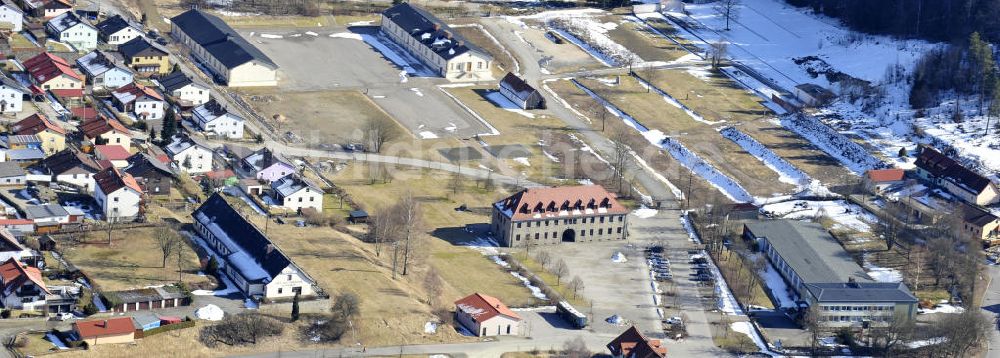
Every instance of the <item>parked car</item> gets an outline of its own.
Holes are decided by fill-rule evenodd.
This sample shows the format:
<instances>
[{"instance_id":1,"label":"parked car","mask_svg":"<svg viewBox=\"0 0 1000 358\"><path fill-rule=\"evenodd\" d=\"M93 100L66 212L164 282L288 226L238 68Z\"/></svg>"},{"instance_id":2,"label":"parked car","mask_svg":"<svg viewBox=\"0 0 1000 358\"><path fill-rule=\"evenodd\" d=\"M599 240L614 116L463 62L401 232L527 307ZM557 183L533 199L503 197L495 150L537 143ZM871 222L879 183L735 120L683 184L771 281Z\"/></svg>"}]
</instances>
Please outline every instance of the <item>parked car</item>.
<instances>
[{"instance_id":1,"label":"parked car","mask_svg":"<svg viewBox=\"0 0 1000 358\"><path fill-rule=\"evenodd\" d=\"M73 314L68 312L64 312L62 313L57 313L53 318L58 321L63 321L72 320L78 318Z\"/></svg>"}]
</instances>

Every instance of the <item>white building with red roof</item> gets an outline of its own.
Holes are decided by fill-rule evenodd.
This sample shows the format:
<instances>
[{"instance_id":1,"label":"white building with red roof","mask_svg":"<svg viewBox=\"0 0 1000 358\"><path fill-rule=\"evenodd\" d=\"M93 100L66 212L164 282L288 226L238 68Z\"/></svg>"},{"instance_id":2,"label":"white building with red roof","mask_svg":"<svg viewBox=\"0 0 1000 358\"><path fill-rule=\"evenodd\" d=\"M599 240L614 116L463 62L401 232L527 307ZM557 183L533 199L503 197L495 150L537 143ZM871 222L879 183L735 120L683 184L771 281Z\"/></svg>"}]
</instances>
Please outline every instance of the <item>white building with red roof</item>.
<instances>
[{"instance_id":1,"label":"white building with red roof","mask_svg":"<svg viewBox=\"0 0 1000 358\"><path fill-rule=\"evenodd\" d=\"M555 244L563 242L587 242L623 240L627 237L627 218L628 210L616 200L616 195L597 185L574 186L525 189L509 197L494 203L491 225L491 230L502 245L509 247L522 247L528 245Z\"/></svg>"},{"instance_id":2,"label":"white building with red roof","mask_svg":"<svg viewBox=\"0 0 1000 358\"><path fill-rule=\"evenodd\" d=\"M111 167L101 171L94 176L96 184L94 195L95 199L101 207L106 221L128 221L134 219L139 215L143 191L133 176L115 167Z\"/></svg>"},{"instance_id":3,"label":"white building with red roof","mask_svg":"<svg viewBox=\"0 0 1000 358\"><path fill-rule=\"evenodd\" d=\"M133 82L133 83L119 88L112 92L112 102L118 111L127 113L139 120L150 120L159 121L164 117L166 103L163 96L154 88Z\"/></svg>"},{"instance_id":4,"label":"white building with red roof","mask_svg":"<svg viewBox=\"0 0 1000 358\"><path fill-rule=\"evenodd\" d=\"M40 309L46 304L45 298L50 292L43 281L41 271L37 268L28 266L11 257L0 266L0 300L5 309L34 310Z\"/></svg>"},{"instance_id":5,"label":"white building with red roof","mask_svg":"<svg viewBox=\"0 0 1000 358\"><path fill-rule=\"evenodd\" d=\"M24 67L29 74L33 85L30 89L34 95L41 94L45 91L50 91L55 95L61 97L82 97L83 93L85 80L84 76L72 69L70 64L65 59L51 54L46 51L23 62Z\"/></svg>"},{"instance_id":6,"label":"white building with red roof","mask_svg":"<svg viewBox=\"0 0 1000 358\"><path fill-rule=\"evenodd\" d=\"M483 337L488 336L519 335L522 318L498 299L494 297L479 293L474 293L455 302L456 310L455 316L456 322L477 336Z\"/></svg>"}]
</instances>

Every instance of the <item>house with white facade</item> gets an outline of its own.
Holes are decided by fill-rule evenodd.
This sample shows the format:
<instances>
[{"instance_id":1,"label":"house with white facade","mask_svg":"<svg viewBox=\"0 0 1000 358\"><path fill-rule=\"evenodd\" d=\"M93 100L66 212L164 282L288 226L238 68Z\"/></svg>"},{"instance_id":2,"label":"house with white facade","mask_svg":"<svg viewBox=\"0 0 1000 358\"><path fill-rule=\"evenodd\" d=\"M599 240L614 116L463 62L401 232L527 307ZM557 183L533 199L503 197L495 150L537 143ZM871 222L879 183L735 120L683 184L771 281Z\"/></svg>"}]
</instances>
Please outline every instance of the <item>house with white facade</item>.
<instances>
[{"instance_id":1,"label":"house with white facade","mask_svg":"<svg viewBox=\"0 0 1000 358\"><path fill-rule=\"evenodd\" d=\"M126 66L118 53L95 50L79 58L76 62L80 70L84 73L87 83L92 85L93 90L116 89L134 82L134 74L132 70Z\"/></svg>"},{"instance_id":2,"label":"house with white facade","mask_svg":"<svg viewBox=\"0 0 1000 358\"><path fill-rule=\"evenodd\" d=\"M917 176L935 185L942 187L950 193L969 203L982 206L991 205L1000 202L1000 187L989 178L978 173L968 168L952 158L928 146L921 146L919 155L915 162Z\"/></svg>"},{"instance_id":3,"label":"house with white facade","mask_svg":"<svg viewBox=\"0 0 1000 358\"><path fill-rule=\"evenodd\" d=\"M522 109L528 110L535 109L545 109L545 102L544 98L538 90L531 86L521 78L513 73L508 73L500 82L498 86L499 92L505 97Z\"/></svg>"},{"instance_id":4,"label":"house with white facade","mask_svg":"<svg viewBox=\"0 0 1000 358\"><path fill-rule=\"evenodd\" d=\"M0 28L9 29L14 32L19 32L23 29L24 12L17 6L9 1L0 2Z\"/></svg>"},{"instance_id":5,"label":"house with white facade","mask_svg":"<svg viewBox=\"0 0 1000 358\"><path fill-rule=\"evenodd\" d=\"M131 221L139 216L143 193L141 188L135 179L129 174L115 167L111 167L101 171L94 176L96 187L94 193L94 197L101 209L106 221L112 222L125 221Z\"/></svg>"},{"instance_id":6,"label":"house with white facade","mask_svg":"<svg viewBox=\"0 0 1000 358\"><path fill-rule=\"evenodd\" d=\"M23 108L23 97L29 93L27 89L17 81L8 77L0 75L0 115L12 114L21 112Z\"/></svg>"},{"instance_id":7,"label":"house with white facade","mask_svg":"<svg viewBox=\"0 0 1000 358\"><path fill-rule=\"evenodd\" d=\"M100 40L108 44L115 45L119 45L127 42L137 37L143 36L141 25L133 23L127 20L120 15L114 15L97 24L96 27L98 30Z\"/></svg>"},{"instance_id":8,"label":"house with white facade","mask_svg":"<svg viewBox=\"0 0 1000 358\"><path fill-rule=\"evenodd\" d=\"M79 51L89 51L97 48L98 33L97 28L83 20L78 16L71 12L67 12L49 20L46 24L45 28L50 37L55 40L64 43L70 44Z\"/></svg>"},{"instance_id":9,"label":"house with white facade","mask_svg":"<svg viewBox=\"0 0 1000 358\"><path fill-rule=\"evenodd\" d=\"M159 79L155 80L166 95L171 98L172 102L183 108L188 108L202 105L210 101L210 90L208 85L194 79L181 71L175 71Z\"/></svg>"},{"instance_id":10,"label":"house with white facade","mask_svg":"<svg viewBox=\"0 0 1000 358\"><path fill-rule=\"evenodd\" d=\"M52 176L51 181L80 188L84 192L93 192L95 185L94 175L102 169L98 162L88 155L72 147L71 147L47 157L31 168L35 171Z\"/></svg>"},{"instance_id":11,"label":"house with white facade","mask_svg":"<svg viewBox=\"0 0 1000 358\"><path fill-rule=\"evenodd\" d=\"M221 19L198 9L191 9L171 19L171 35L179 43L190 49L190 53L209 70L220 82L232 87L276 86L278 65L262 52L244 38Z\"/></svg>"},{"instance_id":12,"label":"house with white facade","mask_svg":"<svg viewBox=\"0 0 1000 358\"><path fill-rule=\"evenodd\" d=\"M6 227L0 227L0 262L5 262L12 259L24 263L31 265L37 265L38 261L45 260L42 256L33 250L20 243L11 231L16 229L12 224L10 228ZM30 230L26 232L32 232Z\"/></svg>"},{"instance_id":13,"label":"house with white facade","mask_svg":"<svg viewBox=\"0 0 1000 358\"><path fill-rule=\"evenodd\" d=\"M197 128L209 135L213 135L231 139L242 139L244 135L244 119L240 116L221 105L221 104L213 99L195 108L192 112L192 118Z\"/></svg>"},{"instance_id":14,"label":"house with white facade","mask_svg":"<svg viewBox=\"0 0 1000 358\"><path fill-rule=\"evenodd\" d=\"M110 119L101 115L92 119L86 120L78 127L79 131L83 133L83 138L88 141L94 144L105 144L122 146L127 150L131 148L131 132L120 122L116 119Z\"/></svg>"},{"instance_id":15,"label":"house with white facade","mask_svg":"<svg viewBox=\"0 0 1000 358\"><path fill-rule=\"evenodd\" d=\"M51 293L45 285L40 269L29 266L11 258L0 264L0 301L4 309L13 310L13 309L30 311L45 310L45 296Z\"/></svg>"},{"instance_id":16,"label":"house with white facade","mask_svg":"<svg viewBox=\"0 0 1000 358\"><path fill-rule=\"evenodd\" d=\"M321 213L323 206L323 192L321 188L311 181L297 174L292 174L277 180L271 183L271 188L275 203L283 207L297 212L305 208L312 208Z\"/></svg>"},{"instance_id":17,"label":"house with white facade","mask_svg":"<svg viewBox=\"0 0 1000 358\"><path fill-rule=\"evenodd\" d=\"M178 135L174 137L172 142L166 146L165 151L175 166L180 170L191 174L195 174L209 172L213 170L213 152L209 146L194 138L187 136Z\"/></svg>"},{"instance_id":18,"label":"house with white facade","mask_svg":"<svg viewBox=\"0 0 1000 358\"><path fill-rule=\"evenodd\" d=\"M296 172L296 168L292 163L279 153L275 153L271 149L264 147L244 157L241 162L243 169L251 173L256 179L265 181L270 183Z\"/></svg>"},{"instance_id":19,"label":"house with white facade","mask_svg":"<svg viewBox=\"0 0 1000 358\"><path fill-rule=\"evenodd\" d=\"M50 19L71 11L73 7L69 0L18 0L20 6L28 15L39 18Z\"/></svg>"},{"instance_id":20,"label":"house with white facade","mask_svg":"<svg viewBox=\"0 0 1000 358\"><path fill-rule=\"evenodd\" d=\"M465 81L492 80L493 57L464 38L442 21L429 12L413 4L404 2L394 6L382 12L381 32L422 62L426 66L436 71L439 76L452 80Z\"/></svg>"},{"instance_id":21,"label":"house with white facade","mask_svg":"<svg viewBox=\"0 0 1000 358\"><path fill-rule=\"evenodd\" d=\"M244 294L258 300L274 300L289 299L297 295L303 298L322 294L314 279L286 256L259 228L244 217L219 193L215 193L192 214L195 229L213 251L213 255L222 263L221 270Z\"/></svg>"},{"instance_id":22,"label":"house with white facade","mask_svg":"<svg viewBox=\"0 0 1000 358\"><path fill-rule=\"evenodd\" d=\"M520 335L520 325L523 319L497 298L479 293L475 293L454 302L456 306L455 315L455 321L477 336L481 337L511 335Z\"/></svg>"},{"instance_id":23,"label":"house with white facade","mask_svg":"<svg viewBox=\"0 0 1000 358\"><path fill-rule=\"evenodd\" d=\"M112 92L112 102L116 108L121 112L129 113L139 120L161 122L165 115L166 102L164 100L162 95L154 88L135 82L119 88Z\"/></svg>"}]
</instances>

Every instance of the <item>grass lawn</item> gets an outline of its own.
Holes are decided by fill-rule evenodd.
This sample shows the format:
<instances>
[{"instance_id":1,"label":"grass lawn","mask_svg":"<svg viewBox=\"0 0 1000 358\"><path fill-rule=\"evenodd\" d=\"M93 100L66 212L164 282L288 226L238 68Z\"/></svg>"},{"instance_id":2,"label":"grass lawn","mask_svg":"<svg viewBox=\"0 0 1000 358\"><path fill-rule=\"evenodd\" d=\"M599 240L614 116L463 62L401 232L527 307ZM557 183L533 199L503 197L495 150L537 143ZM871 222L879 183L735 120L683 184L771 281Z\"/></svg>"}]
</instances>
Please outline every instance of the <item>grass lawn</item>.
<instances>
[{"instance_id":1,"label":"grass lawn","mask_svg":"<svg viewBox=\"0 0 1000 358\"><path fill-rule=\"evenodd\" d=\"M744 334L739 332L733 331L729 325L722 327L718 321L711 324L712 328L712 340L715 345L729 352L740 353L752 351L756 351L757 347L751 338Z\"/></svg>"},{"instance_id":2,"label":"grass lawn","mask_svg":"<svg viewBox=\"0 0 1000 358\"><path fill-rule=\"evenodd\" d=\"M722 137L713 126L694 120L680 109L665 102L662 96L654 92L647 92L634 77L620 75L618 84L612 85L593 79L580 79L581 83L650 129L658 129L683 143L687 148L739 183L753 195L766 197L792 191L792 186L778 181L778 175L735 143ZM609 121L619 119L612 116ZM613 79L605 77L605 82Z\"/></svg>"},{"instance_id":3,"label":"grass lawn","mask_svg":"<svg viewBox=\"0 0 1000 358\"><path fill-rule=\"evenodd\" d=\"M751 275L759 275L752 270L752 268L747 266L750 260L739 260L739 254L732 251L725 251L715 261L737 299L745 306L750 305L758 306L770 309L775 307L765 292L761 280L756 280L749 289L749 296L748 293L748 278Z\"/></svg>"},{"instance_id":4,"label":"grass lawn","mask_svg":"<svg viewBox=\"0 0 1000 358\"><path fill-rule=\"evenodd\" d=\"M525 251L511 252L511 255L516 259L527 269L536 275L575 307L581 308L590 306L589 302L586 298L579 294L575 296L567 284L573 278L569 277L565 277L560 281L556 275L552 273L546 268L529 255L525 255Z\"/></svg>"},{"instance_id":5,"label":"grass lawn","mask_svg":"<svg viewBox=\"0 0 1000 358\"><path fill-rule=\"evenodd\" d=\"M167 260L165 268L161 266L161 253L153 236L154 228L138 228L114 231L111 247L107 245L107 231L96 231L88 233L83 239L85 243L76 243L63 237L59 239L59 247L66 260L85 272L102 290L111 291L139 288L147 286L175 282L178 278L177 258L174 254ZM185 244L182 251L182 264L183 278L188 287L199 287L210 283L208 276L199 276L195 274L199 269L200 265L199 259L193 250Z\"/></svg>"},{"instance_id":6,"label":"grass lawn","mask_svg":"<svg viewBox=\"0 0 1000 358\"><path fill-rule=\"evenodd\" d=\"M300 340L298 326L305 323L304 319L293 325L286 325L282 335L275 337L264 338L255 345L233 347L220 344L217 348L209 348L198 342L198 335L201 329L215 323L199 320L194 327L171 331L136 340L134 344L106 344L91 346L86 350L74 351L72 356L101 358L108 357L161 357L166 356L201 357L218 357L251 352L257 353L280 350L287 351L305 346ZM172 353L166 354L164 348L168 346ZM310 346L302 349L316 349Z\"/></svg>"},{"instance_id":7,"label":"grass lawn","mask_svg":"<svg viewBox=\"0 0 1000 358\"><path fill-rule=\"evenodd\" d=\"M34 48L35 46L30 40L20 33L12 33L8 39L10 47L14 49Z\"/></svg>"},{"instance_id":8,"label":"grass lawn","mask_svg":"<svg viewBox=\"0 0 1000 358\"><path fill-rule=\"evenodd\" d=\"M409 190L420 203L424 231L430 234L422 243L420 256L426 257L425 265L418 264L418 271L427 264L433 265L450 288L441 300L449 302L475 292L481 292L496 296L512 307L536 303L530 293L516 278L502 270L493 261L474 250L455 244L476 239L464 230L466 224L489 222L489 204L510 193L504 188L499 187L492 190L479 189L476 182L464 180L461 190L456 193L441 182L451 175L429 170L401 169L394 172L394 180L386 184L368 184L366 167L351 164L331 179L340 186L369 213L375 215L380 208L388 207ZM456 211L455 208L463 204L468 205L469 211Z\"/></svg>"},{"instance_id":9,"label":"grass lawn","mask_svg":"<svg viewBox=\"0 0 1000 358\"><path fill-rule=\"evenodd\" d=\"M644 60L647 61L672 61L689 53L673 42L654 33L646 26L629 21L624 21L618 16L607 16L604 21L614 21L620 25L607 33L610 38L628 49Z\"/></svg>"},{"instance_id":10,"label":"grass lawn","mask_svg":"<svg viewBox=\"0 0 1000 358\"><path fill-rule=\"evenodd\" d=\"M25 346L21 347L15 347L15 350L23 356L37 356L45 354L55 349L55 345L45 338L46 333L42 332L37 333L27 333L18 335L18 341L21 341L21 337L27 338L22 342L25 342Z\"/></svg>"},{"instance_id":11,"label":"grass lawn","mask_svg":"<svg viewBox=\"0 0 1000 358\"><path fill-rule=\"evenodd\" d=\"M464 26L460 27L453 27L454 30L468 41L474 43L482 48L491 55L493 56L496 65L493 69L494 76L498 79L502 78L508 72L514 72L516 68L514 64L516 60L506 52L488 36L485 29L478 26Z\"/></svg>"},{"instance_id":12,"label":"grass lawn","mask_svg":"<svg viewBox=\"0 0 1000 358\"><path fill-rule=\"evenodd\" d=\"M265 28L269 29L280 28L295 28L324 27L332 25L329 16L319 16L315 17L299 16L270 16L255 15L251 16L220 16L224 21L232 27L243 28Z\"/></svg>"}]
</instances>

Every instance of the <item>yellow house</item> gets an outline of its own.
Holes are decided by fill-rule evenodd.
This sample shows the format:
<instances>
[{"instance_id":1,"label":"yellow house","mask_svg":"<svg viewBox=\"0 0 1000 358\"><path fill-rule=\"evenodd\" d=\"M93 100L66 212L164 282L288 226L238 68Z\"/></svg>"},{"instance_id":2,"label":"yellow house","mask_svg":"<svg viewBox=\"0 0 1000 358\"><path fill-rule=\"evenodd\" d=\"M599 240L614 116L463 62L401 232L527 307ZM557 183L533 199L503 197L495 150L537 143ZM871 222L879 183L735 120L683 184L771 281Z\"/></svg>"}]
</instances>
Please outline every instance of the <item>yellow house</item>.
<instances>
[{"instance_id":1,"label":"yellow house","mask_svg":"<svg viewBox=\"0 0 1000 358\"><path fill-rule=\"evenodd\" d=\"M80 340L85 341L90 345L129 343L134 342L135 334L135 327L131 317L120 317L116 318L109 318L87 321L73 322L73 329L76 335Z\"/></svg>"},{"instance_id":2,"label":"yellow house","mask_svg":"<svg viewBox=\"0 0 1000 358\"><path fill-rule=\"evenodd\" d=\"M150 42L142 37L138 37L118 46L118 50L124 58L126 64L142 76L159 75L165 75L171 71L168 51L160 45Z\"/></svg>"},{"instance_id":3,"label":"yellow house","mask_svg":"<svg viewBox=\"0 0 1000 358\"><path fill-rule=\"evenodd\" d=\"M41 141L41 148L47 155L51 155L63 150L66 148L66 130L52 122L44 116L36 113L18 122L11 126L11 132L17 135L36 135Z\"/></svg>"}]
</instances>

